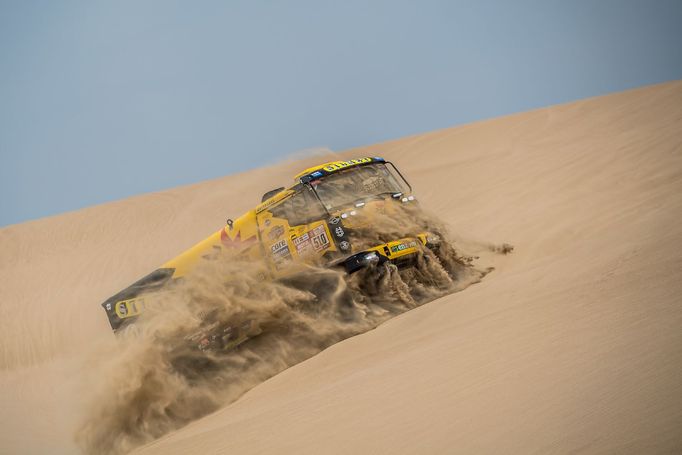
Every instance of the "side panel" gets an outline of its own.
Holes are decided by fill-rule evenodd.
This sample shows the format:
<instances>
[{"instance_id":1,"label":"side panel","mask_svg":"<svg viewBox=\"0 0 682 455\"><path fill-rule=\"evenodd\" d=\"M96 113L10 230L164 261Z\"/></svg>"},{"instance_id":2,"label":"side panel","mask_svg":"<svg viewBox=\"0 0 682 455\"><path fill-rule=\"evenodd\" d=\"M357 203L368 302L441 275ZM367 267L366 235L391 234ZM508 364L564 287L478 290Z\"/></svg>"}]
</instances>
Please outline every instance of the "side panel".
<instances>
[{"instance_id":1,"label":"side panel","mask_svg":"<svg viewBox=\"0 0 682 455\"><path fill-rule=\"evenodd\" d=\"M257 222L261 237L264 251L268 259L268 263L271 271L274 275L280 274L282 270L291 265L293 258L292 254L293 248L293 244L289 235L290 227L287 219L273 216L273 213L268 210L264 210L257 215Z\"/></svg>"},{"instance_id":2,"label":"side panel","mask_svg":"<svg viewBox=\"0 0 682 455\"><path fill-rule=\"evenodd\" d=\"M328 225L325 220L319 220L308 224L296 227L291 229L291 236L296 256L309 263L319 264L323 263L325 254L337 251L337 248L333 241Z\"/></svg>"},{"instance_id":3,"label":"side panel","mask_svg":"<svg viewBox=\"0 0 682 455\"><path fill-rule=\"evenodd\" d=\"M112 329L116 330L131 322L143 312L145 308L163 299L164 295L172 291L172 287L187 275L203 260L210 260L215 258L224 251L229 251L253 259L262 258L262 250L258 237L258 230L255 211L251 211L237 219L231 226L226 226L171 260L165 263L157 270L106 300L102 305L106 312Z\"/></svg>"},{"instance_id":4,"label":"side panel","mask_svg":"<svg viewBox=\"0 0 682 455\"><path fill-rule=\"evenodd\" d=\"M303 185L287 197L261 211L257 215L257 222L265 253L269 258L271 270L275 277L283 277L300 271L309 265L324 265L332 254L338 251L337 244L334 240L334 228L326 220L327 214L308 186ZM336 228L340 233L345 234L340 224L340 219L336 219Z\"/></svg>"}]
</instances>

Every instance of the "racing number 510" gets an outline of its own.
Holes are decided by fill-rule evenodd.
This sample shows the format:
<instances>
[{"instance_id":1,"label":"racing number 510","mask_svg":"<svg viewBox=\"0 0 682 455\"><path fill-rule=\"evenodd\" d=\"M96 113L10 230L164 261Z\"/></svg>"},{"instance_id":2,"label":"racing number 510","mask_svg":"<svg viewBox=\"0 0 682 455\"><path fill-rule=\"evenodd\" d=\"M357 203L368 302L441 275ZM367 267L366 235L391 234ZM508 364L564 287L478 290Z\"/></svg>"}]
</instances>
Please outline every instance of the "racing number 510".
<instances>
[{"instance_id":1,"label":"racing number 510","mask_svg":"<svg viewBox=\"0 0 682 455\"><path fill-rule=\"evenodd\" d=\"M313 244L316 249L318 249L322 248L328 244L329 244L329 240L327 238L326 233L320 233L319 235L312 238Z\"/></svg>"}]
</instances>

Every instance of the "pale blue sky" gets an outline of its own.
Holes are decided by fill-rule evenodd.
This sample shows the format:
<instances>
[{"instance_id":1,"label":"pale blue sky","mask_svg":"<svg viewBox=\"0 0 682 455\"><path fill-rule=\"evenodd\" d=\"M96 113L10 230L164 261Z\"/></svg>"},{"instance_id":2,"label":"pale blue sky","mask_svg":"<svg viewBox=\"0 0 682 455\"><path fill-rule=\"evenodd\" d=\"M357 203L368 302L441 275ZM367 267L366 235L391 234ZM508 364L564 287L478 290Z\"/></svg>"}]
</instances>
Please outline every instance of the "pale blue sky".
<instances>
[{"instance_id":1,"label":"pale blue sky","mask_svg":"<svg viewBox=\"0 0 682 455\"><path fill-rule=\"evenodd\" d=\"M0 226L258 167L309 147L327 147L338 150L492 117L682 77L682 1L416 1L220 1L0 1Z\"/></svg>"}]
</instances>

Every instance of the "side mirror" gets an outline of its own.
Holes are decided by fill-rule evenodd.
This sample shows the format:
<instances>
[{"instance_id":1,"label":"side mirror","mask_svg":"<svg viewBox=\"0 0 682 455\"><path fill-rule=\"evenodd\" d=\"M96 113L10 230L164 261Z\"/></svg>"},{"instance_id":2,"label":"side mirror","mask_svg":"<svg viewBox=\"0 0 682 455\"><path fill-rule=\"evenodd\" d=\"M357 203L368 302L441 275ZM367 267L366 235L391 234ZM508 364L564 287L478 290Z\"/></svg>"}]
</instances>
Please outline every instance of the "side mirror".
<instances>
[{"instance_id":1,"label":"side mirror","mask_svg":"<svg viewBox=\"0 0 682 455\"><path fill-rule=\"evenodd\" d=\"M263 195L261 201L262 202L266 201L266 200L275 195L285 190L285 187L281 187L269 191L264 194Z\"/></svg>"}]
</instances>

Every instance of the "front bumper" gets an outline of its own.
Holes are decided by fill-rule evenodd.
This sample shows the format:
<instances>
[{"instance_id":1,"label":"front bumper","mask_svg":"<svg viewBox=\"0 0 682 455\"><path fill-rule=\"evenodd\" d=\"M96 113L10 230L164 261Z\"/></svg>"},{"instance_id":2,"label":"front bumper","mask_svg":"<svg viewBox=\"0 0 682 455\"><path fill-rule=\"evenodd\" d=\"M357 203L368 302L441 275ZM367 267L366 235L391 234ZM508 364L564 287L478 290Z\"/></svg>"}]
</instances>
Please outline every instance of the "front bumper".
<instances>
[{"instance_id":1,"label":"front bumper","mask_svg":"<svg viewBox=\"0 0 682 455\"><path fill-rule=\"evenodd\" d=\"M389 242L367 249L348 257L342 262L346 272L350 274L368 266L390 262L398 266L411 264L424 247L432 249L436 249L440 240L435 236L427 232L416 235L416 237L408 237Z\"/></svg>"}]
</instances>

